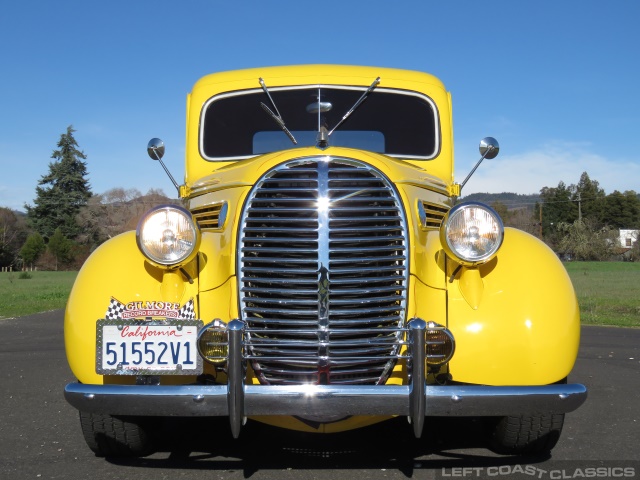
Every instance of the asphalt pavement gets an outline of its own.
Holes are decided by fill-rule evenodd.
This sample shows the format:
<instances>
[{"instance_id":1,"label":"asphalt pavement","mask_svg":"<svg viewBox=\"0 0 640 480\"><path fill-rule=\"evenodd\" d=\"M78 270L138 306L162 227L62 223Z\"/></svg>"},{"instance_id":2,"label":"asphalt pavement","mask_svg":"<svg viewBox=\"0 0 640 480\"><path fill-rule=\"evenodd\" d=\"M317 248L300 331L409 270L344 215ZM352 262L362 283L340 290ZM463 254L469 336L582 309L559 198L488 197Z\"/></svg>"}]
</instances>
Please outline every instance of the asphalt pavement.
<instances>
[{"instance_id":1,"label":"asphalt pavement","mask_svg":"<svg viewBox=\"0 0 640 480\"><path fill-rule=\"evenodd\" d=\"M226 419L168 421L163 426L163 440L157 453L147 458L124 460L98 458L87 448L81 433L77 413L63 398L63 386L74 380L66 361L63 342L63 311L53 311L21 318L0 320L0 479L193 479L344 479L356 475L363 479L432 478L640 478L640 330L584 326L578 361L569 380L587 385L590 397L579 410L567 415L562 437L550 457L505 457L494 454L487 449L480 423L464 419L452 420L426 419L427 432L421 440L414 439L406 420L402 418L345 434L326 436L307 435L275 429L250 421L237 440L232 440Z\"/></svg>"}]
</instances>

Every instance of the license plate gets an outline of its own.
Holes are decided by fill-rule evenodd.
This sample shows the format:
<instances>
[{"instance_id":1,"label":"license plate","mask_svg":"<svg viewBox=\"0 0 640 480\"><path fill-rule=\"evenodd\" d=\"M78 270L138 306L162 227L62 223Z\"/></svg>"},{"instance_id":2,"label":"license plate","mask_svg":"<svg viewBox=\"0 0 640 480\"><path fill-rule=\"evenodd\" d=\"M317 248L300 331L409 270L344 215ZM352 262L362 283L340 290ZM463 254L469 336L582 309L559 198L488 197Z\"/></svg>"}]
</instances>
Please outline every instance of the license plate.
<instances>
[{"instance_id":1,"label":"license plate","mask_svg":"<svg viewBox=\"0 0 640 480\"><path fill-rule=\"evenodd\" d=\"M173 320L148 322L137 320L97 320L97 341L96 370L97 374L126 375L197 375L202 373L202 359L197 350L197 335L204 322L197 320Z\"/></svg>"}]
</instances>

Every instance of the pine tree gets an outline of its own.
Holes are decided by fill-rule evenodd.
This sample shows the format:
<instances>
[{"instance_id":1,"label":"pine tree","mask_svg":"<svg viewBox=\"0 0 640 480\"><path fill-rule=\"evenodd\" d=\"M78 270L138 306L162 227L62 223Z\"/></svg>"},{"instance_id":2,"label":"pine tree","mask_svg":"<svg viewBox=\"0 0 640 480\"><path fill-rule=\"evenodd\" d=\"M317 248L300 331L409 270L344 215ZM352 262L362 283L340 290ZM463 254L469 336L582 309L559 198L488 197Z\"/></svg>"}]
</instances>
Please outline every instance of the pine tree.
<instances>
[{"instance_id":1,"label":"pine tree","mask_svg":"<svg viewBox=\"0 0 640 480\"><path fill-rule=\"evenodd\" d=\"M613 228L624 229L637 229L640 225L640 201L634 191L626 191L622 193L616 190L605 197L605 215L606 223Z\"/></svg>"},{"instance_id":2,"label":"pine tree","mask_svg":"<svg viewBox=\"0 0 640 480\"><path fill-rule=\"evenodd\" d=\"M556 188L544 187L540 192L543 210L542 214L544 231L554 230L561 222L571 223L577 219L577 207L571 200L571 189L561 180ZM539 209L535 212L539 217Z\"/></svg>"},{"instance_id":3,"label":"pine tree","mask_svg":"<svg viewBox=\"0 0 640 480\"><path fill-rule=\"evenodd\" d=\"M58 227L66 238L74 238L79 234L81 229L76 221L76 216L91 196L90 185L86 178L87 172L84 152L78 149L78 144L72 134L76 131L70 125L57 143L58 149L54 150L51 157L55 160L49 163L49 173L42 176L36 188L36 198L34 202L35 206L26 205L27 215L32 227L45 238L50 238Z\"/></svg>"},{"instance_id":4,"label":"pine tree","mask_svg":"<svg viewBox=\"0 0 640 480\"><path fill-rule=\"evenodd\" d=\"M587 172L583 172L577 185L571 187L573 192L572 199L578 206L578 219L581 220L588 218L595 222L596 225L603 226L605 222L604 214L605 208L605 191L599 186L599 182L595 180L591 180Z\"/></svg>"}]
</instances>

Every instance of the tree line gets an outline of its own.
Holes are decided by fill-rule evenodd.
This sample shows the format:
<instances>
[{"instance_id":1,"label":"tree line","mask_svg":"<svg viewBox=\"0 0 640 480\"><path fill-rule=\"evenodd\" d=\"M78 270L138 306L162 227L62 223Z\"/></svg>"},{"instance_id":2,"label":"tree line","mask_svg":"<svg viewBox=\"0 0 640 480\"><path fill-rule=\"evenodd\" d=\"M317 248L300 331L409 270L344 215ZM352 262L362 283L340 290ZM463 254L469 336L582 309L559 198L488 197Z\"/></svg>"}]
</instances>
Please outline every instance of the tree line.
<instances>
[{"instance_id":1,"label":"tree line","mask_svg":"<svg viewBox=\"0 0 640 480\"><path fill-rule=\"evenodd\" d=\"M75 130L70 125L63 134L51 156L48 172L39 180L33 205L25 205L26 215L19 214L7 208L0 208L0 267L18 269L78 269L93 249L111 237L135 228L141 215L154 205L178 202L165 196L161 190L151 190L144 195L136 189L114 188L102 194L94 194L87 178L86 154L80 150L74 135ZM585 171L576 184L567 185L562 181L555 187L543 187L538 195L488 194L476 194L465 197L489 203L498 211L506 225L519 228L541 238L563 258L579 260L606 260L624 254L629 260L640 260L640 244L637 237L632 250L620 249L618 229L640 230L640 196L634 191L606 193ZM509 199L515 195L517 205L509 205Z\"/></svg>"},{"instance_id":2,"label":"tree line","mask_svg":"<svg viewBox=\"0 0 640 480\"><path fill-rule=\"evenodd\" d=\"M111 237L135 228L139 219L145 211L158 204L177 203L159 190L151 189L144 195L137 189L114 188L102 194L94 194L87 178L86 154L80 150L74 135L75 130L70 125L61 136L56 148L52 153L47 174L41 177L36 188L36 196L32 205L25 205L26 215L22 215L7 208L0 208L0 267L17 270L37 268L47 270L78 269L93 249Z\"/></svg>"},{"instance_id":3,"label":"tree line","mask_svg":"<svg viewBox=\"0 0 640 480\"><path fill-rule=\"evenodd\" d=\"M635 191L615 191L607 195L596 180L591 179L587 173L583 172L577 184L567 186L564 182L560 182L557 187L551 188L546 187L541 190L541 203L537 205L536 211L542 220L541 225L545 240L558 252L568 257L578 260L601 260L626 253L629 260L640 260L639 250L640 246L636 235L633 249L627 253L620 243L619 229L640 230L640 199Z\"/></svg>"},{"instance_id":4,"label":"tree line","mask_svg":"<svg viewBox=\"0 0 640 480\"><path fill-rule=\"evenodd\" d=\"M577 183L568 185L561 180L556 187L543 187L537 196L515 196L515 194L499 194L495 197L489 194L471 195L465 199L482 200L492 205L502 217L505 225L522 229L542 239L557 253L563 258L578 260L600 260L619 259L640 261L640 243L636 232L630 249L620 244L619 230L640 230L640 195L633 190L621 192L617 190L607 195L598 181L590 178L587 172L583 172Z\"/></svg>"}]
</instances>

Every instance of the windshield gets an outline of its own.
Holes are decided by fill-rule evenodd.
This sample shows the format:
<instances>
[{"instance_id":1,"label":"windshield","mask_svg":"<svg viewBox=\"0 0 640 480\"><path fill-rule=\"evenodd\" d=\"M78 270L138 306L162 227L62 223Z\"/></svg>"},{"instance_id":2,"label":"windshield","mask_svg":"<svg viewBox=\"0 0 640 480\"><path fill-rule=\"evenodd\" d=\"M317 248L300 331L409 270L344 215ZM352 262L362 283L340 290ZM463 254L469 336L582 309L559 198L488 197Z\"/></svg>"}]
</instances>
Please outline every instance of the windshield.
<instances>
[{"instance_id":1,"label":"windshield","mask_svg":"<svg viewBox=\"0 0 640 480\"><path fill-rule=\"evenodd\" d=\"M223 160L246 157L291 148L317 145L318 132L321 128L332 129L338 124L366 89L349 87L327 87L310 86L302 87L269 88L272 99L261 89L219 95L212 98L204 106L201 120L200 147L203 157L209 160ZM365 101L331 134L328 142L329 146L341 146L361 149L404 158L430 159L437 155L439 146L437 111L433 102L428 97L411 92L378 88L370 93ZM296 140L295 145L281 125L261 104L276 105L279 117Z\"/></svg>"}]
</instances>

